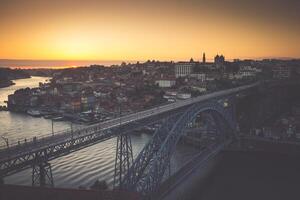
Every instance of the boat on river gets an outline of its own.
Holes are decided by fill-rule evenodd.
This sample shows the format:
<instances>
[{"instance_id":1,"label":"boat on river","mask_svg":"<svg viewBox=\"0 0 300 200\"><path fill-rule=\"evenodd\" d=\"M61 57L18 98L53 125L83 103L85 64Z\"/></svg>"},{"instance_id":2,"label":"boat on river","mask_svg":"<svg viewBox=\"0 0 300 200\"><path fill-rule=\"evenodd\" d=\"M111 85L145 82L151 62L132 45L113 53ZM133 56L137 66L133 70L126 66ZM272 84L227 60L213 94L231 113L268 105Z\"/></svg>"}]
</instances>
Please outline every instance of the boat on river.
<instances>
[{"instance_id":1,"label":"boat on river","mask_svg":"<svg viewBox=\"0 0 300 200\"><path fill-rule=\"evenodd\" d=\"M28 114L34 117L40 117L41 115L40 111L32 109L31 109L27 111L27 115Z\"/></svg>"},{"instance_id":2,"label":"boat on river","mask_svg":"<svg viewBox=\"0 0 300 200\"><path fill-rule=\"evenodd\" d=\"M60 116L52 118L53 121L63 121L64 119L64 117L63 116Z\"/></svg>"}]
</instances>

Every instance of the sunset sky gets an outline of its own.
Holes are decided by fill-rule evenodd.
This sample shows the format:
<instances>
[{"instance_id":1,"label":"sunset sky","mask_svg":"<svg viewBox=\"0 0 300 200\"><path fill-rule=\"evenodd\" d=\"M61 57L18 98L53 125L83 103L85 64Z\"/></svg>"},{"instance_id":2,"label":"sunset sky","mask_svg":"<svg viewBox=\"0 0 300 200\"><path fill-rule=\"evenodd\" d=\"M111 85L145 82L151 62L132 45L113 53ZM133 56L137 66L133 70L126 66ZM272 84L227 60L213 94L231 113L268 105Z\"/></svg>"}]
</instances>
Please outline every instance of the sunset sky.
<instances>
[{"instance_id":1,"label":"sunset sky","mask_svg":"<svg viewBox=\"0 0 300 200\"><path fill-rule=\"evenodd\" d=\"M82 0L0 0L0 59L67 60L146 60L150 59L163 60L186 60L192 57L199 60L202 56L202 52L206 52L207 57L211 58L218 53L224 54L228 59L239 58L286 57L300 58L300 1L296 0L202 0L144 1Z\"/></svg>"}]
</instances>

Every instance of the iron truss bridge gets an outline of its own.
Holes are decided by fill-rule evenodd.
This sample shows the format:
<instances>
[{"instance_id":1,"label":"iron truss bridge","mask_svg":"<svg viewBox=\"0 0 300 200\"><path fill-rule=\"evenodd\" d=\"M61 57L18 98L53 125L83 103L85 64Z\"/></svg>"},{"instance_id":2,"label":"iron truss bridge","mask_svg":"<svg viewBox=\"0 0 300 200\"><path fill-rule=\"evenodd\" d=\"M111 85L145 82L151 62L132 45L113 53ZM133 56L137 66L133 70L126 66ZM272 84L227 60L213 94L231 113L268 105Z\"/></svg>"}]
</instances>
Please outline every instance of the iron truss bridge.
<instances>
[{"instance_id":1,"label":"iron truss bridge","mask_svg":"<svg viewBox=\"0 0 300 200\"><path fill-rule=\"evenodd\" d=\"M35 139L22 144L17 144L6 147L1 147L0 152L0 179L30 167L33 168L32 184L44 186L48 185L53 186L51 167L48 161L84 148L94 144L118 136L115 169L115 184L116 188L136 191L146 195L151 193L156 190L161 181L165 171L169 166L170 157L182 133L184 133L189 123L193 121L199 113L207 111L212 113L217 124L219 133L223 133L230 129L232 134L236 128L235 123L234 98L237 94L241 94L260 85L259 83L252 84L231 89L219 91L193 98L176 102L171 104L160 106L147 110L131 114L100 123L75 130L69 130L47 137ZM130 139L128 135L131 131L160 122L161 126L156 131L152 139L144 148L133 162ZM226 98L230 104L225 106L218 101Z\"/></svg>"},{"instance_id":2,"label":"iron truss bridge","mask_svg":"<svg viewBox=\"0 0 300 200\"><path fill-rule=\"evenodd\" d=\"M209 113L212 117L216 126L216 135L218 138L218 142L213 146L207 146L203 152L203 158L209 157L220 150L230 141L238 137L236 133L235 106L232 102L233 100L229 98L230 106L225 106L217 101L195 102L181 113L176 113L168 117L156 131L154 135L150 141L143 149L134 161L130 168L128 168L127 173L119 183L121 188L131 191L138 192L145 196L153 195L158 189L164 179L165 171L169 169L171 157L181 136L189 129L189 125L195 120L200 113Z\"/></svg>"}]
</instances>

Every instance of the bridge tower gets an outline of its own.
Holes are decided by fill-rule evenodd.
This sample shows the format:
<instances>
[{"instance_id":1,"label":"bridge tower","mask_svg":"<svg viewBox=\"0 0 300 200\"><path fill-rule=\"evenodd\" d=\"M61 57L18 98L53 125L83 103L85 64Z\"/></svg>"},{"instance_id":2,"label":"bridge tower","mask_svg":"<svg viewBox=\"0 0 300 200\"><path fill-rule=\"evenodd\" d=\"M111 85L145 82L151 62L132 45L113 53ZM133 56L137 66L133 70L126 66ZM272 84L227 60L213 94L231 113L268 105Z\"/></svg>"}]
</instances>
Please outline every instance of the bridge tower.
<instances>
[{"instance_id":1,"label":"bridge tower","mask_svg":"<svg viewBox=\"0 0 300 200\"><path fill-rule=\"evenodd\" d=\"M32 186L50 187L54 187L54 183L53 179L51 166L50 163L46 162L38 162L34 164L33 163L32 176Z\"/></svg>"}]
</instances>

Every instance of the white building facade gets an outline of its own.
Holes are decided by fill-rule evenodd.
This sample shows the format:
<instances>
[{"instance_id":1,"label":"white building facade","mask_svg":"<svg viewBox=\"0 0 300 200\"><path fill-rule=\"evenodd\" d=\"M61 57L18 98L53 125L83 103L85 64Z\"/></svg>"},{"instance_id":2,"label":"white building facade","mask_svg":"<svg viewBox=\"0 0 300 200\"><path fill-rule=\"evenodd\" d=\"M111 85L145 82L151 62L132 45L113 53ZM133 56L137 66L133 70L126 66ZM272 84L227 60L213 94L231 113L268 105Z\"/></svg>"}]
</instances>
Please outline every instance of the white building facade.
<instances>
[{"instance_id":1,"label":"white building facade","mask_svg":"<svg viewBox=\"0 0 300 200\"><path fill-rule=\"evenodd\" d=\"M156 80L155 83L156 84L160 87L163 88L169 88L175 86L176 82L175 80L169 79L162 79L160 80Z\"/></svg>"},{"instance_id":2,"label":"white building facade","mask_svg":"<svg viewBox=\"0 0 300 200\"><path fill-rule=\"evenodd\" d=\"M195 68L195 63L191 62L179 62L175 64L175 77L177 78L182 77L186 77L191 75L193 71L194 66Z\"/></svg>"}]
</instances>

